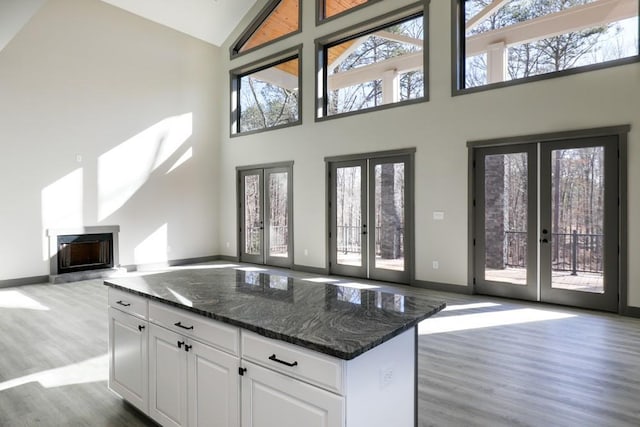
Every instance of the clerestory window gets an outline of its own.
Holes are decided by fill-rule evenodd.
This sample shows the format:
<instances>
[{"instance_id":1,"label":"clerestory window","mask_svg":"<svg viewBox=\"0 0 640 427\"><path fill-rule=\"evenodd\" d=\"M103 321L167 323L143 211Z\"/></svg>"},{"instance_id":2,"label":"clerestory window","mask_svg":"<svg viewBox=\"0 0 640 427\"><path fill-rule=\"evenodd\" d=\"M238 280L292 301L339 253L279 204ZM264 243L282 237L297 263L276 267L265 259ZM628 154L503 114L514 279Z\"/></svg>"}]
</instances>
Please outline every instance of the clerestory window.
<instances>
[{"instance_id":1,"label":"clerestory window","mask_svg":"<svg viewBox=\"0 0 640 427\"><path fill-rule=\"evenodd\" d=\"M639 57L639 35L638 0L453 0L454 36L457 46L454 82L454 92L507 85L637 61Z\"/></svg>"},{"instance_id":2,"label":"clerestory window","mask_svg":"<svg viewBox=\"0 0 640 427\"><path fill-rule=\"evenodd\" d=\"M235 56L248 51L297 33L301 31L300 18L301 9L300 6L300 0L271 0L232 46L231 51L231 56Z\"/></svg>"},{"instance_id":3,"label":"clerestory window","mask_svg":"<svg viewBox=\"0 0 640 427\"><path fill-rule=\"evenodd\" d=\"M300 91L301 83L301 46L294 49L232 71L231 72L231 134L233 135L300 124Z\"/></svg>"},{"instance_id":4,"label":"clerestory window","mask_svg":"<svg viewBox=\"0 0 640 427\"><path fill-rule=\"evenodd\" d=\"M426 17L421 5L418 9L395 13L368 27L355 27L317 41L318 59L318 99L317 118L319 119L396 105L408 102L426 100L426 50L424 40Z\"/></svg>"}]
</instances>

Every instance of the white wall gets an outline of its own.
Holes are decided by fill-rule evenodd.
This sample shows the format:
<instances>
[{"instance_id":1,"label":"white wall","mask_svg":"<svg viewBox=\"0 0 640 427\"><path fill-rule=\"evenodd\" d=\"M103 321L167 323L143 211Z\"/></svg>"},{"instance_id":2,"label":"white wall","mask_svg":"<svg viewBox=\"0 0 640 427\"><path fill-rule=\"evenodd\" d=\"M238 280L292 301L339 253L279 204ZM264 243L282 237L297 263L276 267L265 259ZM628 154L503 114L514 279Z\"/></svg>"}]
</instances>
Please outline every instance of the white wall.
<instances>
[{"instance_id":1,"label":"white wall","mask_svg":"<svg viewBox=\"0 0 640 427\"><path fill-rule=\"evenodd\" d=\"M640 252L640 63L506 88L455 97L451 96L450 2L437 0L430 3L430 102L316 123L314 121L314 39L412 1L378 2L358 12L315 28L314 9L304 2L303 33L232 61L228 58L228 48L249 21L248 16L224 46L225 70L229 70L288 47L303 43L303 126L232 138L223 126L221 134L220 217L222 224L236 224L235 191L235 166L294 160L294 212L295 264L322 268L326 266L325 170L324 157L416 146L416 279L467 286L467 177L468 163L466 141L627 124L633 126L629 138L629 231L629 301L631 306L640 306L640 264L632 262ZM227 255L236 255L236 227L226 226L219 231L222 250ZM433 222L431 213L435 210L445 211L445 221ZM220 83L220 90L228 92L229 82L225 77ZM432 260L439 260L439 270L431 269ZM229 123L228 107L221 123ZM229 96L226 92L224 103L229 106Z\"/></svg>"},{"instance_id":2,"label":"white wall","mask_svg":"<svg viewBox=\"0 0 640 427\"><path fill-rule=\"evenodd\" d=\"M219 48L150 22L97 0L49 0L0 53L0 280L49 274L45 229L86 225L120 225L120 262L125 265L218 254L217 197L216 193L219 120L222 114L218 93L220 87ZM190 158L170 172L179 159L188 157L191 152Z\"/></svg>"}]
</instances>

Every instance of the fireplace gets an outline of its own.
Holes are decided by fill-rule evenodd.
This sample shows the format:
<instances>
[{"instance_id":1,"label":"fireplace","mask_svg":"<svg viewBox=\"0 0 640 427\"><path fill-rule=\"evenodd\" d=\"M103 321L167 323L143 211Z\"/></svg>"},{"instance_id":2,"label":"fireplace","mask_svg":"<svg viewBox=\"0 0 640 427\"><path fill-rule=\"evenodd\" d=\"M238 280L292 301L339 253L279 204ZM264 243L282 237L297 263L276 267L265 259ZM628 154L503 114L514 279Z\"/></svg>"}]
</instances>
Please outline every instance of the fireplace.
<instances>
[{"instance_id":1,"label":"fireplace","mask_svg":"<svg viewBox=\"0 0 640 427\"><path fill-rule=\"evenodd\" d=\"M47 229L47 235L49 240L50 282L57 283L69 281L82 280L93 277L107 277L122 270L120 266L118 253L119 249L118 238L120 226L86 226L63 229Z\"/></svg>"},{"instance_id":2,"label":"fireplace","mask_svg":"<svg viewBox=\"0 0 640 427\"><path fill-rule=\"evenodd\" d=\"M114 266L113 259L113 234L109 233L103 233L99 234L63 235L57 236L58 248L58 274L70 273L80 271L111 268Z\"/></svg>"}]
</instances>

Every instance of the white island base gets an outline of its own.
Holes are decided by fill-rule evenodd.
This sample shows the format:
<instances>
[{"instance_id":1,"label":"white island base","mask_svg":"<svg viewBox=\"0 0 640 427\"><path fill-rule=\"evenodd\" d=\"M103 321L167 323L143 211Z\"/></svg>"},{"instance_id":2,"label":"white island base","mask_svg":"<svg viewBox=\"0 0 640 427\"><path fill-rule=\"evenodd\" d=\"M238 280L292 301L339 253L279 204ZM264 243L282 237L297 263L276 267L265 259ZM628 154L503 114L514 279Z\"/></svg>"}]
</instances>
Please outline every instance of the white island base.
<instances>
[{"instance_id":1,"label":"white island base","mask_svg":"<svg viewBox=\"0 0 640 427\"><path fill-rule=\"evenodd\" d=\"M416 396L417 390L416 351L417 334L414 327L350 360L345 360L264 336L113 288L109 288L109 342L110 364L109 387L162 426L272 427L412 427L417 425Z\"/></svg>"}]
</instances>

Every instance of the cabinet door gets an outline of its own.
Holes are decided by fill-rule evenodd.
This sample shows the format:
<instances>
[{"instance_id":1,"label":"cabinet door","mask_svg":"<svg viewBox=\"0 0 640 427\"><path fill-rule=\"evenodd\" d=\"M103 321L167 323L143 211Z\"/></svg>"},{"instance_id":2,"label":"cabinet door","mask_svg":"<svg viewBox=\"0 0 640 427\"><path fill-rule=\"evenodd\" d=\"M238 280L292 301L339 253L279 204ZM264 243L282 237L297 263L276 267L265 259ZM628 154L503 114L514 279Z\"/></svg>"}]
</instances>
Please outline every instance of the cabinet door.
<instances>
[{"instance_id":1,"label":"cabinet door","mask_svg":"<svg viewBox=\"0 0 640 427\"><path fill-rule=\"evenodd\" d=\"M113 308L109 308L109 387L143 412L148 414L148 349L147 322L143 320L122 312Z\"/></svg>"},{"instance_id":2,"label":"cabinet door","mask_svg":"<svg viewBox=\"0 0 640 427\"><path fill-rule=\"evenodd\" d=\"M184 348L185 344L185 338L178 334L150 323L149 342L149 380L150 396L149 415L156 421L164 426L187 426L187 353Z\"/></svg>"},{"instance_id":3,"label":"cabinet door","mask_svg":"<svg viewBox=\"0 0 640 427\"><path fill-rule=\"evenodd\" d=\"M344 401L342 397L270 370L260 367L249 362L245 362L246 372L242 380L242 427L339 427L344 426Z\"/></svg>"},{"instance_id":4,"label":"cabinet door","mask_svg":"<svg viewBox=\"0 0 640 427\"><path fill-rule=\"evenodd\" d=\"M190 340L189 344L188 369L188 384L189 426L194 427L239 427L240 411L239 406L240 402L239 387L241 377L238 375L239 358L220 351L199 342Z\"/></svg>"}]
</instances>

